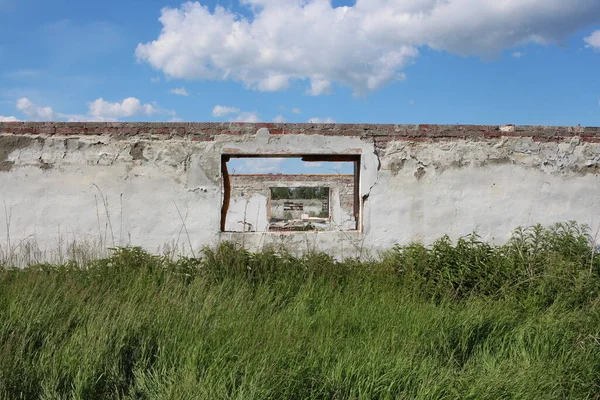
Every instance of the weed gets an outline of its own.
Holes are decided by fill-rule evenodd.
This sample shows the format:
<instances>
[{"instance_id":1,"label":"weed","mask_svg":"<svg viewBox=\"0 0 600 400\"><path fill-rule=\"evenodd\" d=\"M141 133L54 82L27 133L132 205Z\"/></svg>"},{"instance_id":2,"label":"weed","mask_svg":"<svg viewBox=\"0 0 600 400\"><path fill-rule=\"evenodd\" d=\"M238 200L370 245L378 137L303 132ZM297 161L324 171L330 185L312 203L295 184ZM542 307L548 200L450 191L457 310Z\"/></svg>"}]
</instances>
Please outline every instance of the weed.
<instances>
[{"instance_id":1,"label":"weed","mask_svg":"<svg viewBox=\"0 0 600 400\"><path fill-rule=\"evenodd\" d=\"M514 398L533 399L596 398L600 392L600 312L600 263L586 227L570 223L546 228L539 226L516 230L511 240L503 246L490 245L473 233L454 242L445 236L430 246L415 244L395 247L372 261L353 259L338 261L323 253L310 252L300 257L272 249L256 255L228 242L194 256L175 260L170 256L155 256L135 247L113 249L111 256L91 261L83 258L59 264L35 264L26 269L0 269L0 398L148 399L152 398L337 399L409 398L422 399L453 398L480 399Z\"/></svg>"}]
</instances>

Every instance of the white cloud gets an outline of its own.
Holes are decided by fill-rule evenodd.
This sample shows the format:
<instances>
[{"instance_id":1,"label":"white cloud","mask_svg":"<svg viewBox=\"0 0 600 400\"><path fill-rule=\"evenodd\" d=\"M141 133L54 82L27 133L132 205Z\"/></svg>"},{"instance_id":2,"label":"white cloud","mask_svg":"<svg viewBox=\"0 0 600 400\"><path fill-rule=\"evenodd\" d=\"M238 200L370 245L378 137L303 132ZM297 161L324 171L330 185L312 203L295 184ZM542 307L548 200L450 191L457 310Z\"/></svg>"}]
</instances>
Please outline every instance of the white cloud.
<instances>
[{"instance_id":1,"label":"white cloud","mask_svg":"<svg viewBox=\"0 0 600 400\"><path fill-rule=\"evenodd\" d=\"M284 160L283 158L244 158L240 159L233 159L231 162L230 172L240 174L259 174L276 173L281 171Z\"/></svg>"},{"instance_id":2,"label":"white cloud","mask_svg":"<svg viewBox=\"0 0 600 400\"><path fill-rule=\"evenodd\" d=\"M34 103L29 98L24 97L16 101L16 108L33 121L56 121L79 122L93 122L116 121L121 117L148 116L156 113L165 114L176 118L176 114L174 111L158 109L153 105L149 104L142 104L137 98L128 98L120 102L110 103L101 98L89 103L88 113L84 115L80 114L68 114L56 112L50 107L40 106Z\"/></svg>"},{"instance_id":3,"label":"white cloud","mask_svg":"<svg viewBox=\"0 0 600 400\"><path fill-rule=\"evenodd\" d=\"M183 96L189 96L189 94L185 88L186 87L178 87L180 88L175 88L170 91L171 95L172 94Z\"/></svg>"},{"instance_id":4,"label":"white cloud","mask_svg":"<svg viewBox=\"0 0 600 400\"><path fill-rule=\"evenodd\" d=\"M0 115L0 122L18 122L19 120L15 117L11 116L9 117Z\"/></svg>"},{"instance_id":5,"label":"white cloud","mask_svg":"<svg viewBox=\"0 0 600 400\"><path fill-rule=\"evenodd\" d=\"M286 118L282 115L277 115L273 120L273 122L278 123L284 123L286 122Z\"/></svg>"},{"instance_id":6,"label":"white cloud","mask_svg":"<svg viewBox=\"0 0 600 400\"><path fill-rule=\"evenodd\" d=\"M60 114L62 119L66 120L68 122L112 122L119 121L116 119L109 119L100 117L96 117L87 115L75 114Z\"/></svg>"},{"instance_id":7,"label":"white cloud","mask_svg":"<svg viewBox=\"0 0 600 400\"><path fill-rule=\"evenodd\" d=\"M239 114L229 120L232 122L246 122L253 123L261 121L257 113L253 112L240 112Z\"/></svg>"},{"instance_id":8,"label":"white cloud","mask_svg":"<svg viewBox=\"0 0 600 400\"><path fill-rule=\"evenodd\" d=\"M514 52L512 53L512 57L513 57L517 59L519 59L524 56L524 53L520 52Z\"/></svg>"},{"instance_id":9,"label":"white cloud","mask_svg":"<svg viewBox=\"0 0 600 400\"><path fill-rule=\"evenodd\" d=\"M238 108L226 106L216 105L212 111L212 116L219 118L234 114L236 114L229 119L230 122L259 122L259 115L255 112L250 112L242 111Z\"/></svg>"},{"instance_id":10,"label":"white cloud","mask_svg":"<svg viewBox=\"0 0 600 400\"><path fill-rule=\"evenodd\" d=\"M332 91L332 82L328 80L324 79L312 79L310 89L306 92L312 96L316 96L326 94L330 94Z\"/></svg>"},{"instance_id":11,"label":"white cloud","mask_svg":"<svg viewBox=\"0 0 600 400\"><path fill-rule=\"evenodd\" d=\"M586 47L590 47L595 49L596 50L600 50L600 30L598 30L594 32L589 36L584 38L584 40L586 43Z\"/></svg>"},{"instance_id":12,"label":"white cloud","mask_svg":"<svg viewBox=\"0 0 600 400\"><path fill-rule=\"evenodd\" d=\"M257 89L261 91L271 92L280 91L289 88L289 81L290 77L284 74L275 73L270 75L269 75L255 83Z\"/></svg>"},{"instance_id":13,"label":"white cloud","mask_svg":"<svg viewBox=\"0 0 600 400\"><path fill-rule=\"evenodd\" d=\"M292 111L293 114L301 114L301 110L298 108L293 108Z\"/></svg>"},{"instance_id":14,"label":"white cloud","mask_svg":"<svg viewBox=\"0 0 600 400\"><path fill-rule=\"evenodd\" d=\"M58 116L51 107L44 107L36 105L27 98L21 98L17 100L16 105L17 109L27 116L30 120L37 121L50 121L57 120Z\"/></svg>"},{"instance_id":15,"label":"white cloud","mask_svg":"<svg viewBox=\"0 0 600 400\"><path fill-rule=\"evenodd\" d=\"M213 109L212 112L212 116L215 117L222 117L230 114L234 114L240 112L240 110L241 109L232 107L216 105Z\"/></svg>"},{"instance_id":16,"label":"white cloud","mask_svg":"<svg viewBox=\"0 0 600 400\"><path fill-rule=\"evenodd\" d=\"M414 100L410 100L409 102L409 106L416 106L416 102Z\"/></svg>"},{"instance_id":17,"label":"white cloud","mask_svg":"<svg viewBox=\"0 0 600 400\"><path fill-rule=\"evenodd\" d=\"M335 123L335 121L333 118L329 117L324 119L322 118L312 118L308 120L308 123L313 123L317 124L324 123Z\"/></svg>"},{"instance_id":18,"label":"white cloud","mask_svg":"<svg viewBox=\"0 0 600 400\"><path fill-rule=\"evenodd\" d=\"M158 112L154 105L148 104L142 104L139 99L133 97L129 97L120 102L110 102L106 101L102 98L97 99L89 104L89 110L88 114L94 117L106 119L116 119L124 117L130 117L143 115L148 116Z\"/></svg>"},{"instance_id":19,"label":"white cloud","mask_svg":"<svg viewBox=\"0 0 600 400\"><path fill-rule=\"evenodd\" d=\"M51 107L45 106L40 106L32 102L29 98L24 97L17 100L16 104L16 108L25 115L27 116L28 120L35 121L60 121L65 120L69 122L82 121L80 122L91 121L102 121L102 119L83 115L77 115L58 113L54 111Z\"/></svg>"},{"instance_id":20,"label":"white cloud","mask_svg":"<svg viewBox=\"0 0 600 400\"><path fill-rule=\"evenodd\" d=\"M150 79L151 83L155 84L160 82L161 78L160 80L160 77L151 77Z\"/></svg>"},{"instance_id":21,"label":"white cloud","mask_svg":"<svg viewBox=\"0 0 600 400\"><path fill-rule=\"evenodd\" d=\"M404 78L402 70L418 56L420 46L458 54L489 56L508 48L529 43L543 44L561 41L570 34L600 19L600 1L593 0L357 0L353 6L332 7L331 0L240 0L241 5L248 7L247 17L219 6L213 10L197 1L184 3L180 8L164 8L161 15L162 31L155 41L138 44L136 56L172 78L219 80L229 79L241 82L247 87L267 91L286 89L292 80L309 80L307 92L316 95L330 92L333 82L352 88L357 94L372 91ZM594 34L587 43L596 43Z\"/></svg>"}]
</instances>

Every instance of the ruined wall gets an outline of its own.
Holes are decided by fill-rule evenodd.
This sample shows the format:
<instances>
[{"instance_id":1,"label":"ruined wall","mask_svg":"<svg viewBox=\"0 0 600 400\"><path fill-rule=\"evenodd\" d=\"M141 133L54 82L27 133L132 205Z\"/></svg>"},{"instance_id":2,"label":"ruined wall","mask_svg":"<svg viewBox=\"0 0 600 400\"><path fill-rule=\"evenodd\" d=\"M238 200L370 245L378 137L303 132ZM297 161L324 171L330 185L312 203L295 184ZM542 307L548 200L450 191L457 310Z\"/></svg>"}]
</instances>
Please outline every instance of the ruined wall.
<instances>
[{"instance_id":1,"label":"ruined wall","mask_svg":"<svg viewBox=\"0 0 600 400\"><path fill-rule=\"evenodd\" d=\"M244 231L244 221L250 225L245 227L251 231L260 232L268 231L268 219L273 216L268 211L273 210L283 214L283 200L272 200L270 191L272 187L330 187L329 211L331 219L330 224L323 230L356 230L356 220L354 216L354 176L334 174L322 175L307 174L301 175L270 174L260 175L249 175L237 174L230 176L231 198L227 216L226 231ZM313 201L307 204L306 212L312 211L317 212L321 211L321 205L319 201ZM262 212L263 207L268 213Z\"/></svg>"},{"instance_id":2,"label":"ruined wall","mask_svg":"<svg viewBox=\"0 0 600 400\"><path fill-rule=\"evenodd\" d=\"M268 246L284 246L298 252L315 249L327 251L339 257L356 255L367 250L387 249L395 243L418 241L428 243L445 234L455 238L476 230L486 240L504 242L515 226L571 220L589 224L594 232L600 227L600 128L395 125L184 123L158 124L112 123L0 123L0 202L5 211L0 214L0 247L13 247L31 239L48 251L68 241L99 240L105 246L132 244L156 251L166 244L175 246L190 242L195 249L224 240L238 241L253 251ZM224 196L221 163L222 154L284 155L327 154L341 155L360 155L360 230L356 232L244 233L221 232L221 208Z\"/></svg>"}]
</instances>

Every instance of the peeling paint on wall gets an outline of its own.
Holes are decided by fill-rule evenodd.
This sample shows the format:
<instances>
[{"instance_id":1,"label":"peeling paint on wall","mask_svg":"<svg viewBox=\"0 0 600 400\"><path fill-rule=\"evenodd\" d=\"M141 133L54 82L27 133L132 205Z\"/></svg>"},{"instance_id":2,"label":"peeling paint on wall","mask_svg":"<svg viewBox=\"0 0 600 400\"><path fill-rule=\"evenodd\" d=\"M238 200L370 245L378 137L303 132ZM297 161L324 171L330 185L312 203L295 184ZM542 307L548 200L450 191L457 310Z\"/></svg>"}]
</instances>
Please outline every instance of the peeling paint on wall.
<instances>
[{"instance_id":1,"label":"peeling paint on wall","mask_svg":"<svg viewBox=\"0 0 600 400\"><path fill-rule=\"evenodd\" d=\"M10 236L14 242L30 237L50 251L64 234L80 240L104 234L109 245L135 244L156 251L167 243L180 243L184 234L196 248L226 240L238 241L251 250L286 245L290 251L323 250L339 257L354 256L368 250L386 249L395 244L417 240L428 243L445 234L455 238L476 230L486 240L503 242L515 226L571 220L589 224L595 230L600 226L600 128L576 127L553 127L421 125L180 123L153 124L143 123L0 123L0 201L10 215ZM357 179L357 211L360 230L348 232L270 232L240 233L222 232L222 208L228 195L222 165L223 155L288 156L356 158L360 174ZM254 231L268 220L258 212L253 225ZM242 212L232 198L227 212ZM268 198L251 200L262 209ZM7 242L8 232L1 232L0 245ZM0 226L7 226L6 216L0 216ZM245 204L243 213L254 215Z\"/></svg>"},{"instance_id":2,"label":"peeling paint on wall","mask_svg":"<svg viewBox=\"0 0 600 400\"><path fill-rule=\"evenodd\" d=\"M20 150L26 147L30 144L33 139L27 136L0 136L0 171L10 171L15 162L8 158L12 153Z\"/></svg>"}]
</instances>

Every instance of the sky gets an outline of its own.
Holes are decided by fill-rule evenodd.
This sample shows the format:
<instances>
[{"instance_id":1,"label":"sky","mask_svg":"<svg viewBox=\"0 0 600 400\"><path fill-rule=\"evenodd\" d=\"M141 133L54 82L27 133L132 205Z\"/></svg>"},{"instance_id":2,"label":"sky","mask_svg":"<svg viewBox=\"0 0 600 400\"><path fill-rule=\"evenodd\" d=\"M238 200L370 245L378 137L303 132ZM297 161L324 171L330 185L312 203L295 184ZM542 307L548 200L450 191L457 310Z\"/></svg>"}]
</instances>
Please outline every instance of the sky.
<instances>
[{"instance_id":1,"label":"sky","mask_svg":"<svg viewBox=\"0 0 600 400\"><path fill-rule=\"evenodd\" d=\"M354 162L307 162L303 161L299 158L232 158L227 164L227 169L230 174L324 174L328 175L343 174L354 174Z\"/></svg>"},{"instance_id":2,"label":"sky","mask_svg":"<svg viewBox=\"0 0 600 400\"><path fill-rule=\"evenodd\" d=\"M168 0L106 0L101 2L66 0L0 0L0 121L205 121L469 124L568 125L600 126L600 0L206 0L187 2Z\"/></svg>"}]
</instances>

